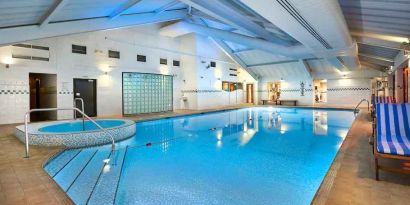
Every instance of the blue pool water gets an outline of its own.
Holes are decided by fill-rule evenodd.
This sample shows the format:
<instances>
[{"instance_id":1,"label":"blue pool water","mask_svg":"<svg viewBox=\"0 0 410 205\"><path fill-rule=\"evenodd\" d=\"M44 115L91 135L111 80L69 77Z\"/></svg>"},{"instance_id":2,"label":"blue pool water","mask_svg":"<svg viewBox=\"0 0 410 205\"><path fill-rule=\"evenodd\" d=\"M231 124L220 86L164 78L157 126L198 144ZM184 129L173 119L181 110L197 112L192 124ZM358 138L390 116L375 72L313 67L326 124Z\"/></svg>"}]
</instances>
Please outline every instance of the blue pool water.
<instances>
[{"instance_id":1,"label":"blue pool water","mask_svg":"<svg viewBox=\"0 0 410 205\"><path fill-rule=\"evenodd\" d=\"M135 137L119 143L115 152L111 154L109 146L85 149L67 150L46 165L45 169L67 193L76 204L228 204L279 204L306 205L310 204L339 149L354 119L353 111L300 109L290 108L270 108L260 107L192 116L173 118L137 123L137 132ZM103 162L105 158L110 158L109 164L104 166Z\"/></svg>"},{"instance_id":2,"label":"blue pool water","mask_svg":"<svg viewBox=\"0 0 410 205\"><path fill-rule=\"evenodd\" d=\"M51 125L44 127L40 128L39 131L44 132L55 132L53 133L62 132L77 132L87 130L85 131L95 130L99 128L91 122L89 121L85 121L84 125L84 129L82 121L81 122L75 121L77 122L67 123L63 123ZM104 128L109 128L119 126L125 124L125 121L119 120L96 120L97 123Z\"/></svg>"}]
</instances>

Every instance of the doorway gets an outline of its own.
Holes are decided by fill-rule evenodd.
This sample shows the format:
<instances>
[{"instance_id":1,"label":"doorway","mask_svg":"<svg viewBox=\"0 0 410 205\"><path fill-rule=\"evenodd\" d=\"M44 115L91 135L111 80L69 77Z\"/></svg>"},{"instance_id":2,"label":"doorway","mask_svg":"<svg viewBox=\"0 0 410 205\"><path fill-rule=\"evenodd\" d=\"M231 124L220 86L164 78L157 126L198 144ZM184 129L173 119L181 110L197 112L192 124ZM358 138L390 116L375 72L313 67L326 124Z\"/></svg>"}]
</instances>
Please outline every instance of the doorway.
<instances>
[{"instance_id":1,"label":"doorway","mask_svg":"<svg viewBox=\"0 0 410 205\"><path fill-rule=\"evenodd\" d=\"M322 104L327 103L327 80L323 79L321 80L314 80L314 102L317 104Z\"/></svg>"},{"instance_id":2,"label":"doorway","mask_svg":"<svg viewBox=\"0 0 410 205\"><path fill-rule=\"evenodd\" d=\"M254 103L254 85L252 84L247 84L246 87L246 102L249 103Z\"/></svg>"},{"instance_id":3,"label":"doorway","mask_svg":"<svg viewBox=\"0 0 410 205\"><path fill-rule=\"evenodd\" d=\"M97 92L96 88L97 84L97 80L95 79L72 79L74 80L73 87L74 94L74 98L82 98L84 102L84 110L85 114L91 117L93 117L97 116ZM76 101L76 107L81 109L81 106L80 101ZM81 116L81 114L77 112L77 116Z\"/></svg>"},{"instance_id":4,"label":"doorway","mask_svg":"<svg viewBox=\"0 0 410 205\"><path fill-rule=\"evenodd\" d=\"M29 78L30 100L30 109L49 108L57 108L57 91L56 87L57 83L56 79L57 75L55 74L30 73L29 73ZM52 120L57 120L57 111L49 111L47 112L36 112L30 113L30 121L32 122Z\"/></svg>"}]
</instances>

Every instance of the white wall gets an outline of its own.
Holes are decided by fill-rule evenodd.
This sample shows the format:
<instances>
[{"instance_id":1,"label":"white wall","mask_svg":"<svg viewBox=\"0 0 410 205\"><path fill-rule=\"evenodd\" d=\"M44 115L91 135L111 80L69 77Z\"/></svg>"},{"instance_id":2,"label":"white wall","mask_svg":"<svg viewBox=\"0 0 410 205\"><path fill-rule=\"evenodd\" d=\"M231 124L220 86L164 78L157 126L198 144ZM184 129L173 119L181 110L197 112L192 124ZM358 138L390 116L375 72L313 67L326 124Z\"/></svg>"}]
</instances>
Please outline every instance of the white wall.
<instances>
[{"instance_id":1,"label":"white wall","mask_svg":"<svg viewBox=\"0 0 410 205\"><path fill-rule=\"evenodd\" d=\"M187 109L205 109L231 105L240 104L245 102L245 94L244 90L238 90L231 92L222 91L222 81L249 83L254 82L253 78L243 70L240 70L239 66L222 51L212 40L207 37L195 34L188 34L181 37L180 38L185 51L194 51L197 55L194 57L184 57L188 59L191 69L183 71L185 81L183 87L183 97L187 98L182 108ZM209 67L211 61L216 62L216 67ZM238 69L239 73L229 69ZM230 74L236 74L239 76L230 76ZM239 75L242 71L243 75ZM244 85L244 89L246 89L245 84Z\"/></svg>"},{"instance_id":2,"label":"white wall","mask_svg":"<svg viewBox=\"0 0 410 205\"><path fill-rule=\"evenodd\" d=\"M362 99L366 99L370 101L371 93L371 80L368 78L347 78L345 79L331 79L327 81L327 105L335 105L352 106L356 106L358 102L362 100Z\"/></svg>"},{"instance_id":3,"label":"white wall","mask_svg":"<svg viewBox=\"0 0 410 205\"><path fill-rule=\"evenodd\" d=\"M205 39L197 40L195 36L175 39L159 36L158 31L158 25L151 25L136 28L94 32L26 42L31 44L51 47L49 52L50 62L15 59L11 59L11 55L16 47L10 46L0 47L0 61L3 63L0 68L0 90L21 91L28 92L24 94L0 94L0 124L23 122L24 113L29 110L28 79L28 72L57 74L57 107L72 107L73 91L73 78L88 78L97 79L97 110L98 116L118 115L122 114L122 72L133 72L156 73L174 75L174 109L187 108L182 102L181 97L187 94L181 92L182 90L199 89L212 89L220 91L221 87L216 81L214 72L219 71L221 80L238 81L238 78L233 78L226 73L229 67L236 67L235 63L224 55L221 51L213 51L217 47L206 45L210 42ZM228 100L217 95L205 96L212 99L203 100L202 94L196 93L197 97L188 99L188 108L197 109L230 104ZM87 45L87 55L75 54L71 53L71 44ZM111 59L107 57L108 49L120 51L121 59ZM208 62L212 60L217 62L217 68L212 70L204 68L200 61ZM72 111L60 111L58 115L59 119L72 118ZM146 63L136 61L137 54L147 55ZM159 65L159 58L168 58L168 65ZM172 67L172 60L181 60L181 67ZM10 68L6 69L4 63L11 63ZM195 44L201 42L201 47ZM198 106L198 102L205 103ZM235 103L242 103L242 100ZM200 79L201 74L204 78Z\"/></svg>"}]
</instances>

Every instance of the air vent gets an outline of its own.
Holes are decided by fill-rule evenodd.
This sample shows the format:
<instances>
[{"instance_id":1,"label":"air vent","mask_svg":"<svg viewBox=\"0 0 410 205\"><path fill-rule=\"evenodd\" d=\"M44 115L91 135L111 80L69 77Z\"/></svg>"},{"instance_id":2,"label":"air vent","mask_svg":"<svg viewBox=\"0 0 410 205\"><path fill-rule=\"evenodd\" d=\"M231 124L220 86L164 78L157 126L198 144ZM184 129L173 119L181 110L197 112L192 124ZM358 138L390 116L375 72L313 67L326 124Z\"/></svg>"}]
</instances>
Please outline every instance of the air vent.
<instances>
[{"instance_id":1,"label":"air vent","mask_svg":"<svg viewBox=\"0 0 410 205\"><path fill-rule=\"evenodd\" d=\"M19 59L30 60L45 61L49 61L50 54L49 47L35 45L27 44L14 44L12 48L12 58Z\"/></svg>"},{"instance_id":2,"label":"air vent","mask_svg":"<svg viewBox=\"0 0 410 205\"><path fill-rule=\"evenodd\" d=\"M160 59L160 64L165 65L167 65L167 59L161 58Z\"/></svg>"},{"instance_id":3,"label":"air vent","mask_svg":"<svg viewBox=\"0 0 410 205\"><path fill-rule=\"evenodd\" d=\"M292 15L310 34L314 37L327 49L332 49L332 48L328 42L317 32L309 22L298 12L296 8L291 5L288 1L289 0L277 0L277 1L284 9L288 11L288 13Z\"/></svg>"},{"instance_id":4,"label":"air vent","mask_svg":"<svg viewBox=\"0 0 410 205\"><path fill-rule=\"evenodd\" d=\"M140 62L146 62L146 56L144 55L137 55L137 61Z\"/></svg>"},{"instance_id":5,"label":"air vent","mask_svg":"<svg viewBox=\"0 0 410 205\"><path fill-rule=\"evenodd\" d=\"M173 66L178 67L180 66L180 61L174 60L173 61Z\"/></svg>"},{"instance_id":6,"label":"air vent","mask_svg":"<svg viewBox=\"0 0 410 205\"><path fill-rule=\"evenodd\" d=\"M30 60L45 61L49 61L49 58L42 57L30 56L24 55L20 55L12 54L12 58L21 59Z\"/></svg>"},{"instance_id":7,"label":"air vent","mask_svg":"<svg viewBox=\"0 0 410 205\"><path fill-rule=\"evenodd\" d=\"M237 74L228 74L231 76L237 76Z\"/></svg>"},{"instance_id":8,"label":"air vent","mask_svg":"<svg viewBox=\"0 0 410 205\"><path fill-rule=\"evenodd\" d=\"M85 54L87 54L87 50L86 46L84 46L72 44L72 53L81 54L87 55Z\"/></svg>"},{"instance_id":9,"label":"air vent","mask_svg":"<svg viewBox=\"0 0 410 205\"><path fill-rule=\"evenodd\" d=\"M49 47L35 45L25 44L15 44L12 46L24 48L28 48L42 50L49 50Z\"/></svg>"},{"instance_id":10,"label":"air vent","mask_svg":"<svg viewBox=\"0 0 410 205\"><path fill-rule=\"evenodd\" d=\"M108 56L109 58L113 58L120 59L120 52L118 51L109 50L108 52Z\"/></svg>"},{"instance_id":11,"label":"air vent","mask_svg":"<svg viewBox=\"0 0 410 205\"><path fill-rule=\"evenodd\" d=\"M228 69L231 71L237 71L237 69L231 68Z\"/></svg>"}]
</instances>

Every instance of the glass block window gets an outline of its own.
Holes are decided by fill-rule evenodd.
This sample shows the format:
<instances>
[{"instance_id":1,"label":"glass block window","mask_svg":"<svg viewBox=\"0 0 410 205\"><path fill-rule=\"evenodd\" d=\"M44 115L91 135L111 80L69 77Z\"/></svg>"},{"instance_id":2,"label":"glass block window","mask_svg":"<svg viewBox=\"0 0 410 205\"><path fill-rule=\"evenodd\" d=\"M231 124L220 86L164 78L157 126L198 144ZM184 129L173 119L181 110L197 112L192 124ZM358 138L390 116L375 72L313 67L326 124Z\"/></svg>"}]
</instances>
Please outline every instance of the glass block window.
<instances>
[{"instance_id":1,"label":"glass block window","mask_svg":"<svg viewBox=\"0 0 410 205\"><path fill-rule=\"evenodd\" d=\"M133 115L137 114L158 112L173 111L173 77L168 75L153 74L143 73L123 72L123 115Z\"/></svg>"}]
</instances>

